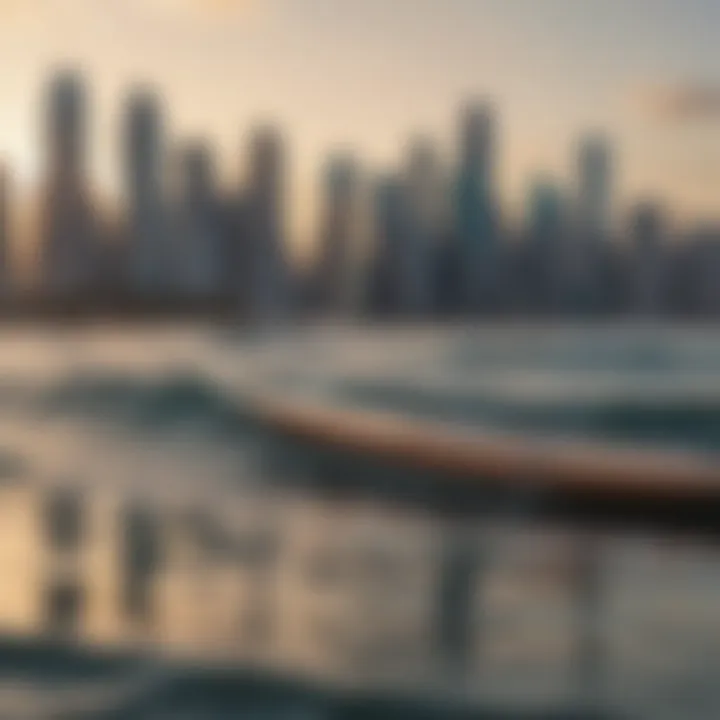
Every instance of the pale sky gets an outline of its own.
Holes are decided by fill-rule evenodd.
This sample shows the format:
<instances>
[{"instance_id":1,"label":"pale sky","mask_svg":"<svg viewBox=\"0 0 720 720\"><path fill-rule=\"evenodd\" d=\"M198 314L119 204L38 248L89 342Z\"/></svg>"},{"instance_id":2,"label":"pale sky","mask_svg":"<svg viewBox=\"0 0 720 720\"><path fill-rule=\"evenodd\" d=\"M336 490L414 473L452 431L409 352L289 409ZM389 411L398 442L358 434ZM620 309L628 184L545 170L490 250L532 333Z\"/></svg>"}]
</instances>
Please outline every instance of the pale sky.
<instances>
[{"instance_id":1,"label":"pale sky","mask_svg":"<svg viewBox=\"0 0 720 720\"><path fill-rule=\"evenodd\" d=\"M119 170L118 116L125 90L132 81L148 81L164 93L173 136L204 135L215 143L227 181L239 181L247 130L256 122L271 119L283 127L291 153L295 235L303 239L313 230L315 189L322 159L332 149L353 147L368 170L383 170L399 161L406 138L419 132L436 137L441 151L451 158L458 109L467 95L490 96L498 107L500 192L510 212L519 207L532 174L548 171L564 183L571 179L575 142L583 131L607 130L617 147L619 207L638 195L654 195L668 202L683 217L720 220L720 3L715 0L0 0L0 126L0 149L27 185L33 184L41 170L39 103L49 69L58 64L82 67L89 81L93 104L92 171L107 194L117 190Z\"/></svg>"}]
</instances>

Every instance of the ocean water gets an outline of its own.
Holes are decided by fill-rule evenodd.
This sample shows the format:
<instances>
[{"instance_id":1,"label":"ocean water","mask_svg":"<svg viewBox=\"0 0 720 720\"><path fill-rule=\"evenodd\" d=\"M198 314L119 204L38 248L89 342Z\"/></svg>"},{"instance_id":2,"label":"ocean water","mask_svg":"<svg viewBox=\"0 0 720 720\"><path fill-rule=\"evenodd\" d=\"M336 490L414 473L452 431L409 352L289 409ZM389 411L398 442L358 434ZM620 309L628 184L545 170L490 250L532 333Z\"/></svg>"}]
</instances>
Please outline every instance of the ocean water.
<instances>
[{"instance_id":1,"label":"ocean water","mask_svg":"<svg viewBox=\"0 0 720 720\"><path fill-rule=\"evenodd\" d=\"M293 468L285 466L282 491L273 482L272 451L257 438L245 398L262 390L297 399L422 418L464 429L676 450L713 456L720 448L720 330L641 327L382 329L305 328L252 334L204 327L98 329L7 329L0 332L0 576L8 581L0 598L0 634L31 639L70 633L89 647L123 649L198 665L251 666L349 688L392 687L415 693L437 692L510 707L533 707L582 701L589 689L579 677L583 618L589 611L576 584L587 536L583 529L527 522L483 522L469 527L375 503L322 498L293 487ZM720 558L714 546L660 535L597 533L591 539L602 580L594 618L602 641L597 697L634 718L712 718L720 714ZM438 608L444 554L460 533L474 560L469 603L474 621L465 627L468 655L460 672L437 648ZM14 716L47 717L40 705L57 706L62 683L31 672L19 679L10 662L0 663L0 706L18 708ZM53 529L52 504L65 502L76 515L76 532ZM91 702L98 685L73 677L66 696Z\"/></svg>"},{"instance_id":2,"label":"ocean water","mask_svg":"<svg viewBox=\"0 0 720 720\"><path fill-rule=\"evenodd\" d=\"M512 329L384 330L315 329L251 336L203 328L171 329L7 330L0 332L0 419L3 465L23 465L24 471L41 481L64 478L114 487L138 484L144 489L162 492L166 477L172 477L172 493L197 489L199 474L205 487L225 484L245 462L243 396L262 387L288 396L444 422L451 426L539 437L565 437L611 443L714 452L720 449L720 333L705 329L619 328L517 328Z\"/></svg>"},{"instance_id":3,"label":"ocean water","mask_svg":"<svg viewBox=\"0 0 720 720\"><path fill-rule=\"evenodd\" d=\"M305 341L297 360L290 360L286 378L295 389L320 395L328 402L420 418L478 430L527 436L586 440L603 444L714 452L720 448L720 332L712 329L630 325L587 329L568 326L456 328L428 331L392 329L371 333L334 331Z\"/></svg>"}]
</instances>

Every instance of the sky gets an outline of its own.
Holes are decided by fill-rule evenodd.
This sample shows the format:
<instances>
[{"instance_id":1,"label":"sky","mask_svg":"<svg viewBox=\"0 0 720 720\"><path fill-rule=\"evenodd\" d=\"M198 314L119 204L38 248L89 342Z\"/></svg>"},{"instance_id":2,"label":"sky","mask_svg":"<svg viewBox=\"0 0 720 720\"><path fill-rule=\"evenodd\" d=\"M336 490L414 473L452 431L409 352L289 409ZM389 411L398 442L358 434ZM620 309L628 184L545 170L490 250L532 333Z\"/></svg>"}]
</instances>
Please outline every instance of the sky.
<instances>
[{"instance_id":1,"label":"sky","mask_svg":"<svg viewBox=\"0 0 720 720\"><path fill-rule=\"evenodd\" d=\"M245 171L244 149L251 126L270 119L283 129L290 153L293 234L299 251L308 250L314 229L320 168L328 153L352 148L369 174L397 166L410 137L429 134L452 164L459 108L468 97L490 98L498 110L498 185L509 215L519 214L530 179L541 173L568 185L573 181L575 145L584 132L607 132L615 147L618 211L636 198L655 197L671 206L680 219L720 220L720 4L715 0L0 0L0 126L0 149L26 189L37 183L43 169L40 104L48 74L58 65L80 68L86 74L92 98L92 174L105 195L118 194L120 170L120 114L124 95L134 82L149 84L162 93L172 139L206 136L216 147L225 183L240 183Z\"/></svg>"}]
</instances>

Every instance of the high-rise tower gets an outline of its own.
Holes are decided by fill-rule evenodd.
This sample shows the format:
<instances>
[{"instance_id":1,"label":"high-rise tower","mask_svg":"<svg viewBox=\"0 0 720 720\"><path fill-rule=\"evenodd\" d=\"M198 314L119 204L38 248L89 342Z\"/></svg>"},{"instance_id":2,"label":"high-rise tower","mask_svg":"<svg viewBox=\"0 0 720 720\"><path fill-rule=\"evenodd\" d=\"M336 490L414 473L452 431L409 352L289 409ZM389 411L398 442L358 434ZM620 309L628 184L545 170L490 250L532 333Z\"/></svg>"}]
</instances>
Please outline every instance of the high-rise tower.
<instances>
[{"instance_id":1,"label":"high-rise tower","mask_svg":"<svg viewBox=\"0 0 720 720\"><path fill-rule=\"evenodd\" d=\"M47 98L46 123L47 172L43 198L42 265L43 291L55 295L70 295L87 291L93 283L97 249L95 243L92 212L86 175L86 92L81 76L72 72L60 72L51 81Z\"/></svg>"},{"instance_id":2,"label":"high-rise tower","mask_svg":"<svg viewBox=\"0 0 720 720\"><path fill-rule=\"evenodd\" d=\"M289 308L288 268L286 264L285 229L285 150L282 138L278 130L270 126L256 128L252 135L249 151L249 168L247 194L247 228L249 288L248 312L251 318L261 322L280 318Z\"/></svg>"},{"instance_id":3,"label":"high-rise tower","mask_svg":"<svg viewBox=\"0 0 720 720\"><path fill-rule=\"evenodd\" d=\"M129 96L126 104L124 135L125 187L129 233L127 252L129 289L134 293L149 295L167 292L173 259L168 246L163 185L164 150L161 111L156 95L145 89L134 89Z\"/></svg>"},{"instance_id":4,"label":"high-rise tower","mask_svg":"<svg viewBox=\"0 0 720 720\"><path fill-rule=\"evenodd\" d=\"M495 180L495 118L492 106L486 102L474 102L466 107L461 119L459 161L455 198L455 230L459 268L458 279L460 283L462 309L470 312L481 311L491 306L495 299L498 280L497 214Z\"/></svg>"},{"instance_id":5,"label":"high-rise tower","mask_svg":"<svg viewBox=\"0 0 720 720\"><path fill-rule=\"evenodd\" d=\"M176 245L180 290L185 294L212 297L220 295L224 291L225 269L223 226L220 200L218 194L216 172L210 147L201 141L185 143L176 156L179 182L176 213L177 229Z\"/></svg>"},{"instance_id":6,"label":"high-rise tower","mask_svg":"<svg viewBox=\"0 0 720 720\"><path fill-rule=\"evenodd\" d=\"M323 183L324 204L321 221L320 253L315 284L322 309L332 314L342 314L350 311L354 301L355 281L359 232L359 172L353 159L345 155L339 155L330 159L324 172Z\"/></svg>"},{"instance_id":7,"label":"high-rise tower","mask_svg":"<svg viewBox=\"0 0 720 720\"><path fill-rule=\"evenodd\" d=\"M409 146L404 165L403 178L407 219L406 238L401 263L399 281L401 285L399 292L401 305L407 314L416 316L430 312L433 308L436 292L433 271L440 240L444 232L447 219L447 209L444 201L447 194L436 150L432 142L425 138L416 138Z\"/></svg>"},{"instance_id":8,"label":"high-rise tower","mask_svg":"<svg viewBox=\"0 0 720 720\"><path fill-rule=\"evenodd\" d=\"M635 207L631 215L632 256L632 305L635 312L645 316L658 314L664 307L665 273L666 269L664 260L666 233L664 215L660 206L651 202L642 202Z\"/></svg>"}]
</instances>

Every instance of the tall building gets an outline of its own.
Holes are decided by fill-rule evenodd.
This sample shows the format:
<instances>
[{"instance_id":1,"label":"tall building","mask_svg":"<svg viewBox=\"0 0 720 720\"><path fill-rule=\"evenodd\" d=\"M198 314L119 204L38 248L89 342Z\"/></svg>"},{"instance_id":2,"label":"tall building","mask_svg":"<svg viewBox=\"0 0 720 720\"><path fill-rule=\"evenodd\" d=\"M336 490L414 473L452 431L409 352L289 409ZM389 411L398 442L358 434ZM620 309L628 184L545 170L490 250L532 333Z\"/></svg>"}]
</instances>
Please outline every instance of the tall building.
<instances>
[{"instance_id":1,"label":"tall building","mask_svg":"<svg viewBox=\"0 0 720 720\"><path fill-rule=\"evenodd\" d=\"M244 188L238 187L224 197L221 207L221 223L222 245L221 250L225 263L222 281L222 293L227 300L231 300L241 313L246 311L248 302L249 269L248 224L247 200Z\"/></svg>"},{"instance_id":2,"label":"tall building","mask_svg":"<svg viewBox=\"0 0 720 720\"><path fill-rule=\"evenodd\" d=\"M7 296L13 289L13 278L11 262L12 255L11 240L11 203L10 199L11 189L10 173L7 165L3 164L0 167L0 295Z\"/></svg>"},{"instance_id":3,"label":"tall building","mask_svg":"<svg viewBox=\"0 0 720 720\"><path fill-rule=\"evenodd\" d=\"M47 173L44 190L41 258L43 291L55 295L70 295L87 291L92 286L97 249L95 245L93 216L86 173L87 150L86 115L86 92L81 76L71 72L61 72L51 80L47 99L45 136L47 156Z\"/></svg>"},{"instance_id":4,"label":"tall building","mask_svg":"<svg viewBox=\"0 0 720 720\"><path fill-rule=\"evenodd\" d=\"M589 136L581 142L578 155L578 185L577 216L579 228L586 242L602 242L609 238L611 221L612 165L611 150L607 139L600 136Z\"/></svg>"},{"instance_id":5,"label":"tall building","mask_svg":"<svg viewBox=\"0 0 720 720\"><path fill-rule=\"evenodd\" d=\"M527 211L525 245L523 255L523 264L520 281L521 287L517 289L526 300L526 309L532 311L551 312L559 309L563 264L563 250L565 246L567 227L567 220L564 200L562 192L552 180L545 178L537 178L530 188Z\"/></svg>"},{"instance_id":6,"label":"tall building","mask_svg":"<svg viewBox=\"0 0 720 720\"><path fill-rule=\"evenodd\" d=\"M496 298L498 279L498 246L497 242L498 224L495 182L495 121L493 108L486 102L476 102L467 106L461 119L459 161L455 201L455 230L463 310L472 312L485 310L493 305Z\"/></svg>"},{"instance_id":7,"label":"tall building","mask_svg":"<svg viewBox=\"0 0 720 720\"><path fill-rule=\"evenodd\" d=\"M632 305L634 312L643 315L656 315L664 309L665 272L664 260L666 228L662 210L659 205L649 202L642 202L634 209L631 218L632 250Z\"/></svg>"},{"instance_id":8,"label":"tall building","mask_svg":"<svg viewBox=\"0 0 720 720\"><path fill-rule=\"evenodd\" d=\"M416 316L431 312L434 308L436 293L434 270L437 251L447 223L446 191L437 153L431 141L424 138L417 138L410 144L406 158L403 182L406 194L407 226L406 244L399 276L401 303L407 313Z\"/></svg>"},{"instance_id":9,"label":"tall building","mask_svg":"<svg viewBox=\"0 0 720 720\"><path fill-rule=\"evenodd\" d=\"M541 178L535 181L530 190L528 209L528 223L529 235L533 242L542 246L551 246L559 243L562 238L564 219L563 197L560 189L551 179Z\"/></svg>"},{"instance_id":10,"label":"tall building","mask_svg":"<svg viewBox=\"0 0 720 720\"><path fill-rule=\"evenodd\" d=\"M350 156L340 155L330 159L324 172L323 185L324 206L322 210L320 245L320 253L316 268L317 275L314 283L321 309L331 314L344 314L352 311L356 298L356 275L360 217L359 196L359 172L355 162Z\"/></svg>"},{"instance_id":11,"label":"tall building","mask_svg":"<svg viewBox=\"0 0 720 720\"><path fill-rule=\"evenodd\" d=\"M175 232L176 280L180 293L190 296L215 297L222 294L224 288L225 266L222 210L218 191L216 173L210 147L202 141L187 142L180 150L176 158L177 165L178 195L174 218L177 224Z\"/></svg>"},{"instance_id":12,"label":"tall building","mask_svg":"<svg viewBox=\"0 0 720 720\"><path fill-rule=\"evenodd\" d=\"M129 95L126 106L124 136L125 190L128 224L127 264L129 288L134 294L151 295L167 292L170 279L172 256L168 246L169 240L166 224L163 186L164 154L161 112L157 96L145 89L136 89Z\"/></svg>"},{"instance_id":13,"label":"tall building","mask_svg":"<svg viewBox=\"0 0 720 720\"><path fill-rule=\"evenodd\" d=\"M684 286L684 305L683 310L701 316L720 317L720 284L718 280L720 273L720 225L716 223L702 223L690 229L682 242L688 256L687 260L682 269L684 277L678 278Z\"/></svg>"},{"instance_id":14,"label":"tall building","mask_svg":"<svg viewBox=\"0 0 720 720\"><path fill-rule=\"evenodd\" d=\"M597 311L603 308L607 264L610 251L612 212L612 155L609 141L602 136L590 135L580 142L577 159L577 192L572 246L568 248L569 255L566 264L568 269L567 288L568 300L572 308L582 311Z\"/></svg>"},{"instance_id":15,"label":"tall building","mask_svg":"<svg viewBox=\"0 0 720 720\"><path fill-rule=\"evenodd\" d=\"M285 150L282 137L276 128L265 126L256 129L251 138L249 152L249 167L247 193L247 231L249 284L248 291L248 312L251 319L262 322L280 319L289 309L289 269L287 264L285 240L285 196L286 186Z\"/></svg>"},{"instance_id":16,"label":"tall building","mask_svg":"<svg viewBox=\"0 0 720 720\"><path fill-rule=\"evenodd\" d=\"M373 314L380 316L396 316L404 312L403 299L400 293L403 260L406 255L408 228L407 195L401 178L395 175L388 175L379 178L375 183L373 195L373 205L374 245L370 273L369 302Z\"/></svg>"}]
</instances>

